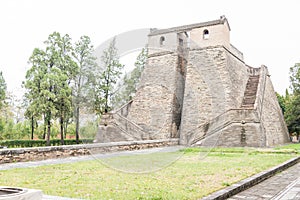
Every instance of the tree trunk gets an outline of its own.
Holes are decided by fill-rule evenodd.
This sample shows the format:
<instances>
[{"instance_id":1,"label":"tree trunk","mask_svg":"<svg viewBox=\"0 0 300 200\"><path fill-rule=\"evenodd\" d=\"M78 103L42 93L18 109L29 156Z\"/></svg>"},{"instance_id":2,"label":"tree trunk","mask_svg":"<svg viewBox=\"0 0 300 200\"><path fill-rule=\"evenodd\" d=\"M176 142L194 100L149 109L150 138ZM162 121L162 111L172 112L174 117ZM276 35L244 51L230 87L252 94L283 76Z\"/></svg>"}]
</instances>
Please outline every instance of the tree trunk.
<instances>
[{"instance_id":1,"label":"tree trunk","mask_svg":"<svg viewBox=\"0 0 300 200\"><path fill-rule=\"evenodd\" d=\"M47 126L47 121L45 117L44 122L44 126L43 135L43 139L46 140L46 136Z\"/></svg>"},{"instance_id":2,"label":"tree trunk","mask_svg":"<svg viewBox=\"0 0 300 200\"><path fill-rule=\"evenodd\" d=\"M62 115L61 114L60 121L60 129L61 141L61 145L64 145L64 129L63 124L64 126L64 121L62 120L64 120Z\"/></svg>"},{"instance_id":3,"label":"tree trunk","mask_svg":"<svg viewBox=\"0 0 300 200\"><path fill-rule=\"evenodd\" d=\"M67 139L67 134L68 124L69 124L66 120L64 128L64 139Z\"/></svg>"},{"instance_id":4,"label":"tree trunk","mask_svg":"<svg viewBox=\"0 0 300 200\"><path fill-rule=\"evenodd\" d=\"M105 111L103 112L107 113L108 111L108 106L109 92L109 88L108 90L109 86L109 82L110 78L109 71L108 73L106 81L106 85L105 96Z\"/></svg>"},{"instance_id":5,"label":"tree trunk","mask_svg":"<svg viewBox=\"0 0 300 200\"><path fill-rule=\"evenodd\" d=\"M35 139L34 138L34 118L32 115L31 122L31 140Z\"/></svg>"},{"instance_id":6,"label":"tree trunk","mask_svg":"<svg viewBox=\"0 0 300 200\"><path fill-rule=\"evenodd\" d=\"M76 123L75 133L76 137L76 143L79 144L79 128L80 118L79 120L80 109L78 105L77 104L76 110L76 114L75 112L76 117L75 115Z\"/></svg>"},{"instance_id":7,"label":"tree trunk","mask_svg":"<svg viewBox=\"0 0 300 200\"><path fill-rule=\"evenodd\" d=\"M49 118L47 121L47 141L46 142L47 146L50 146L50 141L51 127L51 122Z\"/></svg>"},{"instance_id":8,"label":"tree trunk","mask_svg":"<svg viewBox=\"0 0 300 200\"><path fill-rule=\"evenodd\" d=\"M47 129L46 125L44 125L43 139L46 140L46 129Z\"/></svg>"}]
</instances>

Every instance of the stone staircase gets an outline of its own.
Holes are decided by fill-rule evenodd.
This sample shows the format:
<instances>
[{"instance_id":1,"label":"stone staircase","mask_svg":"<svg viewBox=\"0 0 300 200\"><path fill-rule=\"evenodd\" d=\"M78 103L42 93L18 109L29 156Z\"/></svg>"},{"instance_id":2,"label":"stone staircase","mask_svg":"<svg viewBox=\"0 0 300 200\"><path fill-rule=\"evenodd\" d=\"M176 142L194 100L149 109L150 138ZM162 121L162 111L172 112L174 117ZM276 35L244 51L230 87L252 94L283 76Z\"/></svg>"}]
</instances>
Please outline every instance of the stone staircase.
<instances>
[{"instance_id":1,"label":"stone staircase","mask_svg":"<svg viewBox=\"0 0 300 200\"><path fill-rule=\"evenodd\" d=\"M243 100L241 107L241 108L250 109L254 108L258 86L259 80L259 75L253 75L249 77L246 87Z\"/></svg>"}]
</instances>

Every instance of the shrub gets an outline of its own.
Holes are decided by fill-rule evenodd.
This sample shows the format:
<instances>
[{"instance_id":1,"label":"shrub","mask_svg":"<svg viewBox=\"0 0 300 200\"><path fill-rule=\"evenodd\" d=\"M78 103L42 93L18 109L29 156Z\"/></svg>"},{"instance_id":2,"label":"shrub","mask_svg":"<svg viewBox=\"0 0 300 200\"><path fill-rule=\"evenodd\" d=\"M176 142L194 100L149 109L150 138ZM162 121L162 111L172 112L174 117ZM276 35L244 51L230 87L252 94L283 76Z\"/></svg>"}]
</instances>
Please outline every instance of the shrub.
<instances>
[{"instance_id":1,"label":"shrub","mask_svg":"<svg viewBox=\"0 0 300 200\"><path fill-rule=\"evenodd\" d=\"M9 148L13 148L32 147L37 147L46 146L46 140L2 140L4 141L0 141L0 146L4 146ZM76 140L74 139L64 139L65 145L72 145L76 144ZM52 139L54 140L50 140L50 145L53 146L57 146L61 145L60 143L60 139ZM93 141L93 139L80 139L79 142L79 144L86 143L92 143Z\"/></svg>"}]
</instances>

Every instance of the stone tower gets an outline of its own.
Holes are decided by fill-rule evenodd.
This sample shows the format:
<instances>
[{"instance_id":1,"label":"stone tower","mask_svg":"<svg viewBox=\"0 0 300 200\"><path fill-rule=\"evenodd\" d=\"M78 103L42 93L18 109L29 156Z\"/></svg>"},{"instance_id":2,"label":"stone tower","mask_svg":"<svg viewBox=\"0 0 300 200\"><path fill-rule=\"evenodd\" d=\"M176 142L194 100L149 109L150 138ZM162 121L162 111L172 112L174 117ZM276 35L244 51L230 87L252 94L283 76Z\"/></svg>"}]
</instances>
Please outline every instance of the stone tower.
<instances>
[{"instance_id":1,"label":"stone tower","mask_svg":"<svg viewBox=\"0 0 300 200\"><path fill-rule=\"evenodd\" d=\"M105 116L97 138L98 142L129 140L180 138L180 143L185 145L230 146L271 146L288 142L288 133L267 68L262 66L256 69L245 64L242 53L230 43L230 27L226 18L222 16L217 20L166 29L153 29L148 36L149 57L141 78L141 82L134 99L120 109Z\"/></svg>"}]
</instances>

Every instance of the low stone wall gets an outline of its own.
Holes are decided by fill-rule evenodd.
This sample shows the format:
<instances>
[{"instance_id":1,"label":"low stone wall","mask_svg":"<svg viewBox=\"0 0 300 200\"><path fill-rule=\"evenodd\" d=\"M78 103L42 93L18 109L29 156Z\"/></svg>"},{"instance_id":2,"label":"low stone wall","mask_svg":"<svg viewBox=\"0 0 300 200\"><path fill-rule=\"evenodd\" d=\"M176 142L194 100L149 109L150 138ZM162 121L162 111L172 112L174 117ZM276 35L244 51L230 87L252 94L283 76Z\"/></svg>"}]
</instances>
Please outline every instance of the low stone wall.
<instances>
[{"instance_id":1,"label":"low stone wall","mask_svg":"<svg viewBox=\"0 0 300 200\"><path fill-rule=\"evenodd\" d=\"M171 146L178 145L179 141L178 139L166 139L162 140L145 140L141 141L119 142L103 143L87 144L60 146L42 147L28 148L0 149L0 164L7 163L19 162L28 161L41 160L57 158L75 156L88 155L92 153L100 153L122 151L129 151L143 149L159 147L166 146Z\"/></svg>"}]
</instances>

